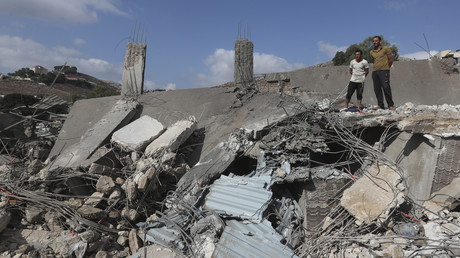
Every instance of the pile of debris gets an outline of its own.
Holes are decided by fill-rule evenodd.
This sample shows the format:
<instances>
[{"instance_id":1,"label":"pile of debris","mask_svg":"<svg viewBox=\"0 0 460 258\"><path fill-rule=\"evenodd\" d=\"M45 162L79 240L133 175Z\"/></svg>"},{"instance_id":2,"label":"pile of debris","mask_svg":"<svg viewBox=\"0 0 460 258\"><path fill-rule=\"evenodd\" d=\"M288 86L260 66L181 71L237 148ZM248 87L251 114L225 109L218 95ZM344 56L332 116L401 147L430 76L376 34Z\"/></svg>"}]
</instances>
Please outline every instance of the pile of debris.
<instances>
[{"instance_id":1,"label":"pile of debris","mask_svg":"<svg viewBox=\"0 0 460 258\"><path fill-rule=\"evenodd\" d=\"M4 257L50 257L54 256L99 257L380 257L448 257L460 255L460 190L454 186L459 184L460 164L452 155L440 153L438 163L446 159L451 166L444 166L452 176L425 201L412 197L407 168L399 160L391 158L384 152L401 132L424 135L427 143L434 137L456 141L460 135L459 120L460 106L423 107L406 104L395 112L369 110L364 114L349 114L328 109L316 102L297 99L294 111L257 131L241 128L234 130L226 140L213 147L194 164L190 161L193 153L200 150L200 141L206 133L198 128L196 118L192 116L165 126L154 117L146 115L133 119L139 103L133 100L121 100L96 124L83 135L78 143L67 147L56 156L37 155L0 166L0 254ZM47 126L43 121L36 130L41 132ZM445 123L437 127L435 121L442 118ZM408 156L401 152L399 159Z\"/></svg>"}]
</instances>

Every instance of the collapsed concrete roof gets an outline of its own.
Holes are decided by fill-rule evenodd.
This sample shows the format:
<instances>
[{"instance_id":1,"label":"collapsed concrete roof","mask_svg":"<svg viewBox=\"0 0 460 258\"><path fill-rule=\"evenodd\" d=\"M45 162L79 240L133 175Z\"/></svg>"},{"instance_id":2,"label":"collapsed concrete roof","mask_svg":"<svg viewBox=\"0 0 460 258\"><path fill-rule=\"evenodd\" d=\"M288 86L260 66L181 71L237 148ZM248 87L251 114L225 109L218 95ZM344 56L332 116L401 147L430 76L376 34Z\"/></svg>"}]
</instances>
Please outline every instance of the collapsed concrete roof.
<instances>
[{"instance_id":1,"label":"collapsed concrete roof","mask_svg":"<svg viewBox=\"0 0 460 258\"><path fill-rule=\"evenodd\" d=\"M42 221L65 232L59 222L76 231L78 236L63 238L59 245L23 238L24 243L35 243L60 255L96 253L98 249L110 250L113 255L137 257L148 251L153 257L156 251L147 247L152 243L174 255L220 257L232 252L244 257L252 245L263 243L271 246L257 245L257 253L264 256L272 254L287 256L332 256L341 254L382 255L398 256L419 253L424 255L459 254L458 235L454 227L459 227L460 217L457 213L459 191L455 186L460 175L459 161L449 154L458 153L460 106L448 105L459 102L453 96L458 90L458 74L445 72L446 67L433 60L423 61L396 62L392 77L395 83L406 87L395 87L395 99L401 103L396 111L364 109L363 113L341 112L342 92L349 76L345 67L314 67L271 76L262 88L256 83L254 88L236 90L232 87L154 92L123 98L119 96L76 101L45 164L39 162L17 169L19 165L9 164L0 167L2 181L0 221L0 232L11 239L22 238L18 234L34 234L26 230L14 231L7 227L17 209L24 213L29 224ZM417 103L436 103L442 101L449 104L424 106ZM449 198L433 198L436 194L449 195ZM440 230L445 223L451 232ZM366 100L373 103L368 90ZM426 243L411 243L414 238ZM56 232L47 233L51 237L57 237ZM107 241L112 247L103 247ZM386 243L397 239L393 245ZM374 203L378 196L382 201Z\"/></svg>"}]
</instances>

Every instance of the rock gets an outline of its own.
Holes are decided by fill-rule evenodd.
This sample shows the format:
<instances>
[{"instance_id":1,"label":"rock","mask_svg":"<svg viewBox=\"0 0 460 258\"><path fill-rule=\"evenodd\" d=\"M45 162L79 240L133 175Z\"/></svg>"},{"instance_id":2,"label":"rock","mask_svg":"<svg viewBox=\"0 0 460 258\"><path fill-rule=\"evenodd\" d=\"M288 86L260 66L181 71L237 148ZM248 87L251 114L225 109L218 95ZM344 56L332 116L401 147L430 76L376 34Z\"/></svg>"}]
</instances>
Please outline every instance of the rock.
<instances>
[{"instance_id":1,"label":"rock","mask_svg":"<svg viewBox=\"0 0 460 258\"><path fill-rule=\"evenodd\" d=\"M105 176L101 176L98 181L96 185L96 190L105 194L108 194L112 191L115 186L115 185L111 177Z\"/></svg>"}]
</instances>

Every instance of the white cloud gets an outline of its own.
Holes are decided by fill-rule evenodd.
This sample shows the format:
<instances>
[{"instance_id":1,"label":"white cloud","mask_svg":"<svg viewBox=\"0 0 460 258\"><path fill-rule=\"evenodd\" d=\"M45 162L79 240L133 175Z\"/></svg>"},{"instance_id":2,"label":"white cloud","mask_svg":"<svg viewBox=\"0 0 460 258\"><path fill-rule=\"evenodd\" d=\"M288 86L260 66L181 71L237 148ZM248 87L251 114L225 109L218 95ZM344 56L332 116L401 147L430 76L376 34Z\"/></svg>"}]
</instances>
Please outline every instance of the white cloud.
<instances>
[{"instance_id":1,"label":"white cloud","mask_svg":"<svg viewBox=\"0 0 460 258\"><path fill-rule=\"evenodd\" d=\"M402 57L419 60L422 59L428 59L430 57L428 53L424 51L419 51L421 52L417 52L405 54L401 55L401 58ZM440 51L432 50L430 52L431 56L432 56L438 53Z\"/></svg>"},{"instance_id":2,"label":"white cloud","mask_svg":"<svg viewBox=\"0 0 460 258\"><path fill-rule=\"evenodd\" d=\"M325 53L329 58L333 58L338 51L343 51L343 52L348 48L345 46L339 47L323 41L319 41L318 43L317 41L318 50L321 52Z\"/></svg>"},{"instance_id":3,"label":"white cloud","mask_svg":"<svg viewBox=\"0 0 460 258\"><path fill-rule=\"evenodd\" d=\"M59 65L63 65L66 61L68 65L73 65L77 67L79 72L85 73L102 79L106 79L116 81L121 81L122 65L115 65L103 60L94 58L85 59L80 58L81 54L78 50L61 46L57 46L49 48L35 41L28 39L6 35L0 35L0 69L5 71L5 73L13 72L21 68L41 65L50 70Z\"/></svg>"},{"instance_id":4,"label":"white cloud","mask_svg":"<svg viewBox=\"0 0 460 258\"><path fill-rule=\"evenodd\" d=\"M83 39L80 38L76 38L73 40L73 44L77 46L82 46L86 44L86 41Z\"/></svg>"},{"instance_id":5,"label":"white cloud","mask_svg":"<svg viewBox=\"0 0 460 258\"><path fill-rule=\"evenodd\" d=\"M234 54L234 50L216 49L214 53L205 59L204 63L208 68L208 72L198 74L196 78L196 84L201 87L207 87L219 85L228 82L233 81ZM298 63L290 63L284 59L271 54L268 54L255 52L253 56L254 58L254 73L256 74L291 71L305 66L304 64Z\"/></svg>"},{"instance_id":6,"label":"white cloud","mask_svg":"<svg viewBox=\"0 0 460 258\"><path fill-rule=\"evenodd\" d=\"M102 12L111 13L117 15L127 15L114 4L120 2L117 0L80 0L76 1L72 0L16 0L12 1L4 0L0 1L1 5L0 12L8 15L32 18L42 20L58 22L63 23L61 22L79 23L88 24L96 22L98 19L98 12Z\"/></svg>"},{"instance_id":7,"label":"white cloud","mask_svg":"<svg viewBox=\"0 0 460 258\"><path fill-rule=\"evenodd\" d=\"M170 90L175 90L176 88L176 84L174 83L169 83L165 85L160 85L152 81L145 80L144 83L144 90L155 90L159 89Z\"/></svg>"}]
</instances>

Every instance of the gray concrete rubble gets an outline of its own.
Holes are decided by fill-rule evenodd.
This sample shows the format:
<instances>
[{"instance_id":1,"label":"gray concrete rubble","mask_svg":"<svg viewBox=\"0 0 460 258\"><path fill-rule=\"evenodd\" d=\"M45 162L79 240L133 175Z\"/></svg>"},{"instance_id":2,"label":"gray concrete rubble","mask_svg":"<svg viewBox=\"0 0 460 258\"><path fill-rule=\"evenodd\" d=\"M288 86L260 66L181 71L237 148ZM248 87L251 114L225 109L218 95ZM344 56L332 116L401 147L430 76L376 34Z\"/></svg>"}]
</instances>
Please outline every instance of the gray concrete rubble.
<instances>
[{"instance_id":1,"label":"gray concrete rubble","mask_svg":"<svg viewBox=\"0 0 460 258\"><path fill-rule=\"evenodd\" d=\"M341 111L341 96L304 90L317 85L300 85L298 80L310 74L309 83L315 83L317 75L322 78L319 85L338 80L330 73L323 73L322 66L291 72L275 74L249 80L241 73L240 84L255 84L251 90L227 86L204 89L149 92L138 96L145 49L140 44L128 49L123 81L126 87L123 95L75 102L64 124L55 128L35 124L43 134L30 134L34 127L13 115L1 119L3 149L0 153L0 257L249 257L460 257L460 212L458 187L460 175L460 105L424 105L407 102L394 110L375 110L365 105L362 112ZM247 42L242 40L241 60L243 67L249 65ZM404 69L407 64L394 63ZM415 62L417 67L426 63Z\"/></svg>"}]
</instances>

